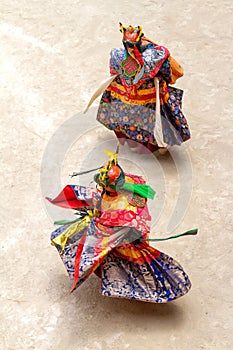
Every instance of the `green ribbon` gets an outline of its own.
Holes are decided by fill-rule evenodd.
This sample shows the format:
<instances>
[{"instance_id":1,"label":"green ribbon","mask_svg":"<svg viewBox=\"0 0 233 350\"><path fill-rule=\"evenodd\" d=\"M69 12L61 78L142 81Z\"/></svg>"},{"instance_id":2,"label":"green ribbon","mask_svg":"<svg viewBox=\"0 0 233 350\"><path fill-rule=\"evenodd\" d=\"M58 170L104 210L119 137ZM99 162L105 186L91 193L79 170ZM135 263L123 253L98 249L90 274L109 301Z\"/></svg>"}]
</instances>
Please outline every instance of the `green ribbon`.
<instances>
[{"instance_id":1,"label":"green ribbon","mask_svg":"<svg viewBox=\"0 0 233 350\"><path fill-rule=\"evenodd\" d=\"M62 220L56 221L55 220L54 225L62 225L71 224L76 222L82 219L80 218L78 218L74 220Z\"/></svg>"},{"instance_id":2,"label":"green ribbon","mask_svg":"<svg viewBox=\"0 0 233 350\"><path fill-rule=\"evenodd\" d=\"M138 194L139 195L144 198L147 198L154 199L155 193L156 193L149 185L145 184L134 184L126 182L121 186L120 185L118 189L121 189ZM117 186L110 185L109 187L117 189Z\"/></svg>"},{"instance_id":3,"label":"green ribbon","mask_svg":"<svg viewBox=\"0 0 233 350\"><path fill-rule=\"evenodd\" d=\"M122 187L122 189L132 192L136 193L141 196L145 198L155 199L154 198L156 192L148 185L144 184L133 184L125 182Z\"/></svg>"},{"instance_id":4,"label":"green ribbon","mask_svg":"<svg viewBox=\"0 0 233 350\"><path fill-rule=\"evenodd\" d=\"M198 233L198 229L193 229L188 231L187 231L181 234L179 234L171 236L164 238L150 238L142 239L148 241L153 241L155 242L160 241L164 241L180 237L182 236L195 235Z\"/></svg>"}]
</instances>

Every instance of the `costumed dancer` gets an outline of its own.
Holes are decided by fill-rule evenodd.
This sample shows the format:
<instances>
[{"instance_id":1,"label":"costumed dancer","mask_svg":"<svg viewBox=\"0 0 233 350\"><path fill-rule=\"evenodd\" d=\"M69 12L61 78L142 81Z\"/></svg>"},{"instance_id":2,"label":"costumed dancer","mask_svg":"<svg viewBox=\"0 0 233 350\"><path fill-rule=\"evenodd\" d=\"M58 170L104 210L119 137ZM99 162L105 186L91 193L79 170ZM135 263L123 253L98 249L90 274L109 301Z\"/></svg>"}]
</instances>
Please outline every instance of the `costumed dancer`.
<instances>
[{"instance_id":1,"label":"costumed dancer","mask_svg":"<svg viewBox=\"0 0 233 350\"><path fill-rule=\"evenodd\" d=\"M52 245L55 245L68 272L73 281L71 292L81 285L93 272L97 274L101 281L101 292L104 296L134 299L142 301L157 303L169 302L186 294L191 286L190 280L179 263L172 258L149 245L150 223L151 219L147 205L147 199L153 199L155 192L150 186L146 184L142 177L125 173L118 163L117 154L110 151L106 151L110 158L108 162L100 168L98 173L94 177L96 188L90 188L78 185L67 185L55 199L46 198L52 203L61 207L74 209L79 217L71 222L61 221L56 224L62 225L53 232L51 237ZM181 235L160 239L151 239L152 241L168 239L184 235L197 234L196 228Z\"/></svg>"},{"instance_id":2,"label":"costumed dancer","mask_svg":"<svg viewBox=\"0 0 233 350\"><path fill-rule=\"evenodd\" d=\"M190 131L186 119L183 114L181 108L183 91L169 85L175 83L177 79L183 75L183 69L171 56L167 48L156 44L144 36L141 26L136 27L128 26L123 26L120 22L120 30L123 35L123 42L124 48L115 48L111 50L110 67L111 76L104 81L92 97L85 111L89 108L93 101L103 92L97 115L97 120L107 128L114 131L121 144L124 144L126 140L130 148L135 150L139 153L153 152L159 149L161 154L170 146L175 145L179 145L190 138Z\"/></svg>"}]
</instances>

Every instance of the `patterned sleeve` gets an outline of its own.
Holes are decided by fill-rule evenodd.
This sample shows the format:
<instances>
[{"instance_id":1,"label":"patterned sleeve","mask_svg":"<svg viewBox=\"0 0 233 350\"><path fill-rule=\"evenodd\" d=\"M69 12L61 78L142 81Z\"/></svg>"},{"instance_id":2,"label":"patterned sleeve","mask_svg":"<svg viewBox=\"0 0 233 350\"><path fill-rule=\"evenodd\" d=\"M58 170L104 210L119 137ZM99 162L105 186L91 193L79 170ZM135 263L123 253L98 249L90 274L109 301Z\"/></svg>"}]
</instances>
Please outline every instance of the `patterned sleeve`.
<instances>
[{"instance_id":1,"label":"patterned sleeve","mask_svg":"<svg viewBox=\"0 0 233 350\"><path fill-rule=\"evenodd\" d=\"M121 49L115 48L111 50L110 57L110 72L112 75L115 74L120 74L124 73L122 71L121 63L124 57L124 49Z\"/></svg>"},{"instance_id":2,"label":"patterned sleeve","mask_svg":"<svg viewBox=\"0 0 233 350\"><path fill-rule=\"evenodd\" d=\"M171 56L168 57L171 69L172 75L171 85L172 84L174 84L178 78L182 77L184 73L183 74L183 69L181 65Z\"/></svg>"},{"instance_id":3,"label":"patterned sleeve","mask_svg":"<svg viewBox=\"0 0 233 350\"><path fill-rule=\"evenodd\" d=\"M170 83L172 80L172 72L169 59L166 59L166 60L161 67L159 71L158 76L161 76L163 80L164 79L167 83Z\"/></svg>"}]
</instances>

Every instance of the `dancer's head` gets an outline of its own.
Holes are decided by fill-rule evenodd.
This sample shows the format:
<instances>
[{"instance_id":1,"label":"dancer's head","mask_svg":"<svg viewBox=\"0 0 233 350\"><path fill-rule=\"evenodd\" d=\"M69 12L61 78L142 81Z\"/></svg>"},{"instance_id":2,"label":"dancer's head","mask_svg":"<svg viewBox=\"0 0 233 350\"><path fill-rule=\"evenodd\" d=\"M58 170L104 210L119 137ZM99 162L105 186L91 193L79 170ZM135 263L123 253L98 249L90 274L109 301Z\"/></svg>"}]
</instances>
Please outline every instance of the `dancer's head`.
<instances>
[{"instance_id":1,"label":"dancer's head","mask_svg":"<svg viewBox=\"0 0 233 350\"><path fill-rule=\"evenodd\" d=\"M122 40L124 45L126 49L128 48L132 48L135 46L139 47L141 43L141 39L143 35L142 28L141 26L133 27L131 25L127 26L123 26L122 23L119 23L120 27L120 30L123 35L123 39Z\"/></svg>"},{"instance_id":2,"label":"dancer's head","mask_svg":"<svg viewBox=\"0 0 233 350\"><path fill-rule=\"evenodd\" d=\"M96 183L104 189L110 190L111 192L116 190L123 185L125 181L125 177L123 169L119 166L117 157L118 155L118 148L117 146L117 150L115 153L111 151L106 150L105 153L109 156L109 160L108 161L103 167L99 169L99 173L94 176L94 179Z\"/></svg>"}]
</instances>

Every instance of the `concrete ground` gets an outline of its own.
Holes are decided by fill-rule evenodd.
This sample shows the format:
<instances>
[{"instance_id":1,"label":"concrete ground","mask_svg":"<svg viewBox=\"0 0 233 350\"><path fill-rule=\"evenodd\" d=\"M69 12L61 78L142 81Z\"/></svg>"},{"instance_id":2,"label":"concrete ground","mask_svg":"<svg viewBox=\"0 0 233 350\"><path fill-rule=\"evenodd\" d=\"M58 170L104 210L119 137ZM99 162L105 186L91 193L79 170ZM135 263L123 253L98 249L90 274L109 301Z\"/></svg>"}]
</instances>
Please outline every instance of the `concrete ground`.
<instances>
[{"instance_id":1,"label":"concrete ground","mask_svg":"<svg viewBox=\"0 0 233 350\"><path fill-rule=\"evenodd\" d=\"M24 0L3 0L0 5L1 13L0 31L1 83L1 125L2 141L1 192L1 304L0 350L95 350L120 349L224 350L233 348L232 325L232 197L232 107L230 89L232 53L232 2L228 0L186 1L130 1ZM97 102L86 116L81 113L93 91L107 75L110 48L121 46L121 35L118 29L119 20L125 24L142 25L145 34L154 41L166 46L184 68L185 74L175 85L185 91L183 109L192 130L192 138L184 147L172 149L170 156L136 156L125 147L121 147L120 160L125 170L143 174L157 192L157 198L149 204L153 218L152 237L182 232L195 227L199 228L199 236L154 244L157 248L174 257L183 265L192 282L192 289L186 296L170 304L158 305L102 297L99 292L99 281L94 275L72 295L67 294L71 285L55 248L49 245L54 218L64 219L72 215L45 204L44 195L55 196L63 185L72 182L68 176L71 172L100 165L107 159L102 150L106 148L115 149L116 142L111 132L98 125L95 119ZM88 184L92 178L91 174L73 181Z\"/></svg>"}]
</instances>

